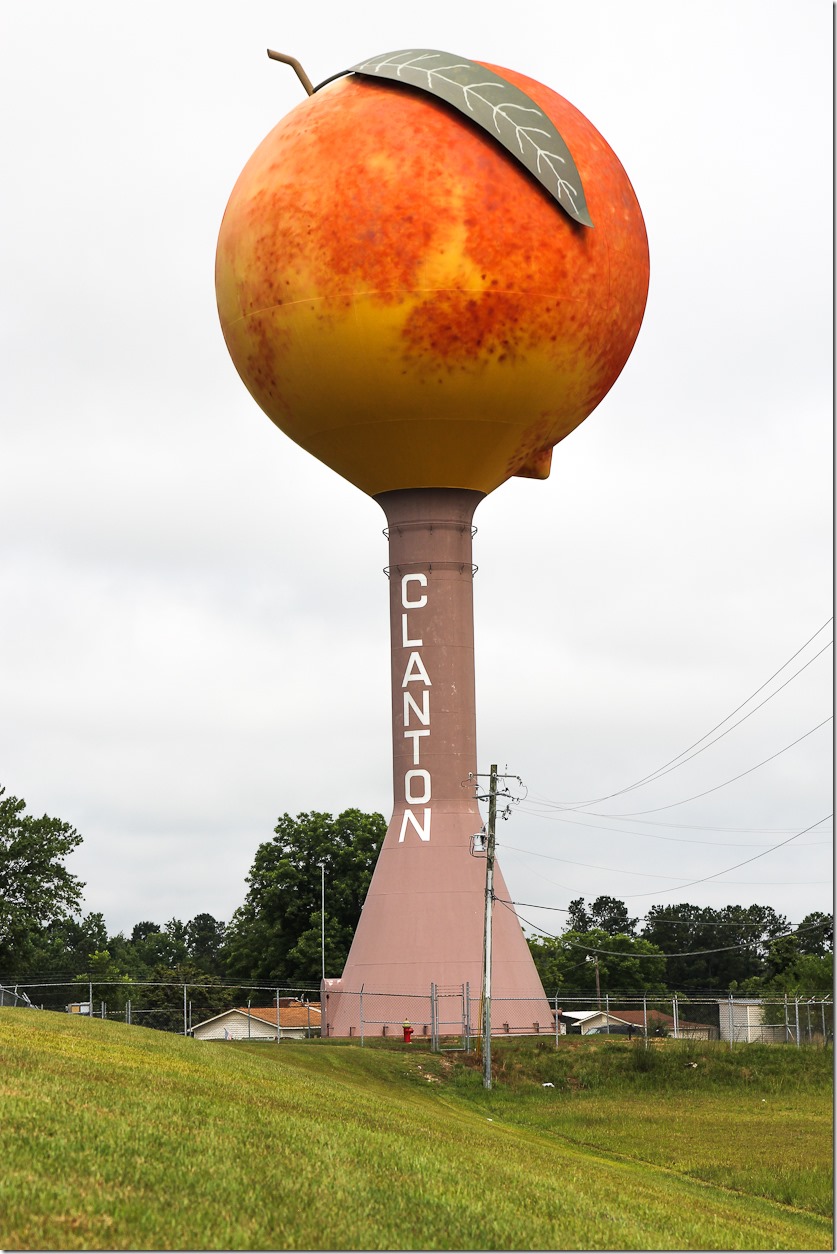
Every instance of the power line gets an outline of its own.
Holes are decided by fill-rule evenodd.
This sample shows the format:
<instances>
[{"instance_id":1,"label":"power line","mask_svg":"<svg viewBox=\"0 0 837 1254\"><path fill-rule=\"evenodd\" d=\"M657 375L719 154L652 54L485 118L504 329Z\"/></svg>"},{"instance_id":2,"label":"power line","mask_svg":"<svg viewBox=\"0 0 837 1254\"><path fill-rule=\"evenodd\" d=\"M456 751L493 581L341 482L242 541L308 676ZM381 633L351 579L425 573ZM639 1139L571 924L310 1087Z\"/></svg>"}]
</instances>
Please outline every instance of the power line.
<instances>
[{"instance_id":1,"label":"power line","mask_svg":"<svg viewBox=\"0 0 837 1254\"><path fill-rule=\"evenodd\" d=\"M729 832L741 832L758 834L777 835L792 831L792 827L749 827L713 825L705 823L686 823L669 820L656 820L648 818L636 818L624 815L606 817L619 817L622 821L634 823L642 822L646 825L681 830L691 830ZM549 816L538 812L539 817L550 817L552 821L567 822L580 822L580 820L572 820ZM543 804L550 804L552 808L560 808L548 803Z\"/></svg>"},{"instance_id":2,"label":"power line","mask_svg":"<svg viewBox=\"0 0 837 1254\"><path fill-rule=\"evenodd\" d=\"M613 868L592 864L588 864L552 855L541 854L530 851L521 850L514 846L508 845L504 841L502 848L524 853L529 853L533 856L594 870L635 876L642 878L655 878L667 880L677 879L677 876L623 870L619 868Z\"/></svg>"},{"instance_id":3,"label":"power line","mask_svg":"<svg viewBox=\"0 0 837 1254\"><path fill-rule=\"evenodd\" d=\"M680 885L675 888L659 890L663 892L673 892L715 879L720 876L726 874L763 857L788 844L800 836L805 834L824 820L818 820L816 823L766 850L733 866L719 872ZM631 897L653 895L647 892L627 895ZM833 817L829 814L826 818Z\"/></svg>"},{"instance_id":4,"label":"power line","mask_svg":"<svg viewBox=\"0 0 837 1254\"><path fill-rule=\"evenodd\" d=\"M742 709L784 670L828 625L832 620L832 616L789 658L766 680L738 706L706 733L669 761L635 782L610 794L585 801L566 804L567 809L582 808L608 800L627 792L634 790L684 764L680 759L687 761L711 745L706 745L688 758L684 757L699 745ZM830 642L762 702L710 744L714 744L775 696L824 652L833 643ZM563 803L555 803L562 807Z\"/></svg>"},{"instance_id":5,"label":"power line","mask_svg":"<svg viewBox=\"0 0 837 1254\"><path fill-rule=\"evenodd\" d=\"M525 855L566 864L608 873L626 875L643 878L654 878L666 880L672 880L680 878L679 876L667 875L659 873L652 873L644 871L640 872L619 868L615 868L593 864L589 864L551 854L546 854L524 849L504 842L497 842L499 847ZM733 870L768 853L797 838L803 833L796 833L784 841L776 845L763 848L763 852L729 869ZM809 881L805 883L819 883L828 881ZM717 872L716 875L722 875L727 872ZM633 896L648 894L633 894ZM804 847L818 847L805 845ZM692 883L703 882L699 880ZM806 832L812 830L808 828ZM690 885L681 885L685 887Z\"/></svg>"},{"instance_id":6,"label":"power line","mask_svg":"<svg viewBox=\"0 0 837 1254\"><path fill-rule=\"evenodd\" d=\"M691 843L713 848L738 848L762 847L759 842L711 842L673 836L666 836L649 832L630 832L623 828L585 822L581 819L573 819L540 813L524 806L522 812L548 821L581 826L589 829L611 831L622 835L637 836L677 843ZM777 834L794 830L790 828L781 829L762 829L766 832L773 831ZM724 830L711 828L704 829L699 825L689 825L695 830ZM829 841L812 842L810 847L832 843ZM760 829L741 829L756 831ZM520 849L519 852L531 852ZM656 824L662 826L666 824Z\"/></svg>"},{"instance_id":7,"label":"power line","mask_svg":"<svg viewBox=\"0 0 837 1254\"><path fill-rule=\"evenodd\" d=\"M834 716L829 716L823 721L783 748L744 771L733 777L717 785L679 801L641 811L613 815L593 813L598 817L614 818L629 817L656 813L682 805L715 792L742 778L778 757L797 745L832 720Z\"/></svg>"},{"instance_id":8,"label":"power line","mask_svg":"<svg viewBox=\"0 0 837 1254\"><path fill-rule=\"evenodd\" d=\"M633 922L659 923L698 927L749 929L763 929L763 924L727 919L704 920L680 919L667 916L640 916ZM509 899L494 898L509 906L548 911L555 913L570 913L569 908L522 902ZM823 925L818 922L798 926L792 929L793 934L816 930ZM555 938L560 939L562 934L556 934ZM646 936L633 939L647 939ZM706 908L695 907L699 909L712 909Z\"/></svg>"},{"instance_id":9,"label":"power line","mask_svg":"<svg viewBox=\"0 0 837 1254\"><path fill-rule=\"evenodd\" d=\"M594 953L610 956L635 958L639 959L692 957L751 948L751 943L744 942L733 945L696 951L685 951L669 953L660 952L648 953L622 950L612 951L568 940L563 935L550 933L517 913L512 902L497 898L496 901L512 911L520 920L549 938L557 940L571 948L581 949L587 953ZM769 938L769 943L796 935L798 928ZM632 939L646 939L641 937Z\"/></svg>"}]
</instances>

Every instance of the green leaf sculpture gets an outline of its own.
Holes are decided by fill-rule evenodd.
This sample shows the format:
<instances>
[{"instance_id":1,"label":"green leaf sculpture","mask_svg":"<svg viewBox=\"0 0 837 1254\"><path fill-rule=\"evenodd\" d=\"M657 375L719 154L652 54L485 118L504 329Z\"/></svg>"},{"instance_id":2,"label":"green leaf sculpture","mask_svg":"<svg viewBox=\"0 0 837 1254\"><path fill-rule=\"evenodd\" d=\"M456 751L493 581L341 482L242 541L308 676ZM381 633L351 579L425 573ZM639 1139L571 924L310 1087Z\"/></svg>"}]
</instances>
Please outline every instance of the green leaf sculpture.
<instances>
[{"instance_id":1,"label":"green leaf sculpture","mask_svg":"<svg viewBox=\"0 0 837 1254\"><path fill-rule=\"evenodd\" d=\"M587 227L593 226L588 210L579 173L568 147L550 119L527 94L495 72L472 60L436 50L408 49L373 57L325 80L315 91L344 74L351 73L399 82L428 92L443 100L485 130L531 173L573 220Z\"/></svg>"}]
</instances>

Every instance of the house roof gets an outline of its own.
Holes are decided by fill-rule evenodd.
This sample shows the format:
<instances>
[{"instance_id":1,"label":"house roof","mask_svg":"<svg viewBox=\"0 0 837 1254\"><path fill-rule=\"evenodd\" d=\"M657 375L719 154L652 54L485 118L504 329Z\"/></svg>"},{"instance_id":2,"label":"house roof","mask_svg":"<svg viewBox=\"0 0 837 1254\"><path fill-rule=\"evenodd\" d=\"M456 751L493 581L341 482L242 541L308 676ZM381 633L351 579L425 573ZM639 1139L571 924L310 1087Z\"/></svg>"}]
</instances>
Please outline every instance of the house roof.
<instances>
[{"instance_id":1,"label":"house roof","mask_svg":"<svg viewBox=\"0 0 837 1254\"><path fill-rule=\"evenodd\" d=\"M319 1002L303 1003L280 999L279 1020L280 1028L307 1028L310 1020L311 1027L319 1027L321 1020L321 1007ZM230 1009L194 1025L193 1030L224 1019L232 1015L240 1015L276 1027L277 1011L275 1005L264 1007L242 1007Z\"/></svg>"},{"instance_id":2,"label":"house roof","mask_svg":"<svg viewBox=\"0 0 837 1254\"><path fill-rule=\"evenodd\" d=\"M309 1020L310 1009L310 1021L313 1027L319 1023L321 1015L321 1008L320 1003L311 1002L303 1004L299 1003L288 1005L280 1004L279 1016L280 1022L280 1027L307 1027ZM276 1006L260 1007L251 1007L249 1011L250 1017L275 1026L277 1017ZM238 1008L237 1012L247 1017L248 1007Z\"/></svg>"},{"instance_id":3,"label":"house roof","mask_svg":"<svg viewBox=\"0 0 837 1254\"><path fill-rule=\"evenodd\" d=\"M644 1010L619 1010L611 1013L611 1017L635 1026L642 1026L644 1022ZM649 1022L662 1023L673 1028L674 1020L672 1016L664 1012L654 1009L648 1009L647 1016ZM706 1027L708 1025L691 1022L679 1017L678 1021L679 1027L690 1028Z\"/></svg>"}]
</instances>

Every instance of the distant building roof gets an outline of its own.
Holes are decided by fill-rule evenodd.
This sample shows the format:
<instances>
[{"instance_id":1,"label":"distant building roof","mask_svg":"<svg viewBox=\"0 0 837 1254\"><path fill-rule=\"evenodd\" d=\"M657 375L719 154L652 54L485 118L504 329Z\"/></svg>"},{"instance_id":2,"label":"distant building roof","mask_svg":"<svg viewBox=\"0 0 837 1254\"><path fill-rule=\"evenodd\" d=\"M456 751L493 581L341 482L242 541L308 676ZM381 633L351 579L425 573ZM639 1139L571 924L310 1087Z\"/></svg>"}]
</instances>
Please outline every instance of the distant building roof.
<instances>
[{"instance_id":1,"label":"distant building roof","mask_svg":"<svg viewBox=\"0 0 837 1254\"><path fill-rule=\"evenodd\" d=\"M644 1025L644 1010L618 1010L610 1012L612 1017L618 1018L620 1021L637 1026ZM664 1012L654 1009L648 1009L647 1016L649 1022L661 1023L668 1027L674 1027L674 1020L672 1016ZM692 1028L705 1027L708 1025L691 1022L678 1017L678 1026L685 1028Z\"/></svg>"},{"instance_id":2,"label":"distant building roof","mask_svg":"<svg viewBox=\"0 0 837 1254\"><path fill-rule=\"evenodd\" d=\"M298 1003L284 1004L280 998L280 1008L279 1013L280 1027L306 1027L309 1021L309 1011L312 1025L320 1021L321 1013L320 1003ZM249 1014L252 1018L258 1019L275 1027L277 1019L276 1005L265 1007L249 1007ZM237 1008L237 1013L248 1016L248 1007Z\"/></svg>"},{"instance_id":3,"label":"distant building roof","mask_svg":"<svg viewBox=\"0 0 837 1254\"><path fill-rule=\"evenodd\" d=\"M279 1018L280 1029L305 1028L309 1025L319 1027L321 1020L321 1006L319 1002L302 1003L292 999L280 999ZM192 1030L220 1020L230 1015L239 1015L271 1025L275 1028L277 1020L277 1009L275 1005L263 1007L241 1007L229 1009L195 1025Z\"/></svg>"}]
</instances>

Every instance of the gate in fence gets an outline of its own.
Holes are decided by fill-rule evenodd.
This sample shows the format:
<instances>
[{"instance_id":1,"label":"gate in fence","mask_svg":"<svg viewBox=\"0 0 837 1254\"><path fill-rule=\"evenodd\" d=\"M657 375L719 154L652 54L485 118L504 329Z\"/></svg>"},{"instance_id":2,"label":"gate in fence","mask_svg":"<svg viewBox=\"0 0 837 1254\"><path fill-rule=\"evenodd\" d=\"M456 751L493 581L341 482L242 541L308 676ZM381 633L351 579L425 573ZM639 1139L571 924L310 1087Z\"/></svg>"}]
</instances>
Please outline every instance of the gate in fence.
<instances>
[{"instance_id":1,"label":"gate in fence","mask_svg":"<svg viewBox=\"0 0 837 1254\"><path fill-rule=\"evenodd\" d=\"M442 986L435 983L431 983L431 1048L435 1051L441 1050L446 1051L459 1050L470 1051L472 1034L470 984L466 983L458 986ZM440 1043L442 1038L459 1038L460 1045L447 1044L443 1047Z\"/></svg>"}]
</instances>

